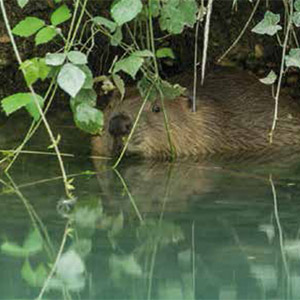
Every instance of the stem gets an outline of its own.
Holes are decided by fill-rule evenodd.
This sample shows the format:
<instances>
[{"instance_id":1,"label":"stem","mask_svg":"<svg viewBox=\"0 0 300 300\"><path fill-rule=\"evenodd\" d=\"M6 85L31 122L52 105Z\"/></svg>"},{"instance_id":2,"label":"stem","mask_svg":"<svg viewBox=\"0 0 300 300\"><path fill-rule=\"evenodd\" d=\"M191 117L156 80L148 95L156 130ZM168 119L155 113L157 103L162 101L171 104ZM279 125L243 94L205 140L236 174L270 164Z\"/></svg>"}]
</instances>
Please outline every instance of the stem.
<instances>
[{"instance_id":1,"label":"stem","mask_svg":"<svg viewBox=\"0 0 300 300\"><path fill-rule=\"evenodd\" d=\"M57 155L63 178L66 195L71 198L71 195L67 186L68 186L67 178L62 158L57 144L54 137L51 129L43 112L37 99L36 94L32 86L33 85L28 85L28 87L33 97L36 106L40 114L51 141ZM13 36L12 33L11 29L7 16L3 0L0 0L1 12L2 10L3 17L13 48L14 51L17 59L20 66L22 65L22 61ZM25 76L23 69L22 71Z\"/></svg>"},{"instance_id":2,"label":"stem","mask_svg":"<svg viewBox=\"0 0 300 300\"><path fill-rule=\"evenodd\" d=\"M269 134L269 141L271 145L273 141L273 137L277 122L278 118L278 107L280 91L283 74L284 70L285 58L287 46L290 30L292 25L292 21L293 9L293 0L291 0L290 5L290 16L286 33L284 41L282 54L280 72L277 87L275 98L275 104L273 121L270 133Z\"/></svg>"},{"instance_id":3,"label":"stem","mask_svg":"<svg viewBox=\"0 0 300 300\"><path fill-rule=\"evenodd\" d=\"M252 11L248 20L240 33L236 39L232 44L225 52L217 61L219 64L227 55L236 45L237 44L244 34L250 23L253 18L254 15L259 5L260 1L261 0L257 0L257 1Z\"/></svg>"},{"instance_id":4,"label":"stem","mask_svg":"<svg viewBox=\"0 0 300 300\"><path fill-rule=\"evenodd\" d=\"M160 97L163 111L164 119L164 124L166 129L168 141L170 148L171 161L175 159L176 154L174 148L171 137L169 123L167 114L164 103L164 96L162 91L159 85L158 84L157 88L160 94Z\"/></svg>"},{"instance_id":5,"label":"stem","mask_svg":"<svg viewBox=\"0 0 300 300\"><path fill-rule=\"evenodd\" d=\"M18 152L21 153L27 154L40 155L48 155L50 156L55 155L57 154L53 152L37 151L26 150L22 150ZM16 151L12 149L5 150L1 150L0 148L0 153L4 153L8 152L13 153ZM70 157L75 157L75 155L67 153L61 153L61 156Z\"/></svg>"},{"instance_id":6,"label":"stem","mask_svg":"<svg viewBox=\"0 0 300 300\"><path fill-rule=\"evenodd\" d=\"M68 34L67 41L65 47L65 53L69 51L71 47L71 45L69 46L73 30L75 23L77 13L79 6L79 4L80 0L77 0L76 2L74 11L70 27Z\"/></svg>"},{"instance_id":7,"label":"stem","mask_svg":"<svg viewBox=\"0 0 300 300\"><path fill-rule=\"evenodd\" d=\"M150 93L153 87L153 84L149 89L149 90L141 106L134 123L129 135L125 144L120 155L115 163L112 168L114 169L117 168L117 167L121 161L126 151L130 141L132 137L138 122L146 104L150 95Z\"/></svg>"},{"instance_id":8,"label":"stem","mask_svg":"<svg viewBox=\"0 0 300 300\"><path fill-rule=\"evenodd\" d=\"M157 62L155 54L155 49L154 36L152 20L152 14L151 5L150 5L152 0L149 0L149 6L148 4L149 14L149 27L150 35L151 49L153 53L153 59L155 71L156 76L157 78L159 74Z\"/></svg>"},{"instance_id":9,"label":"stem","mask_svg":"<svg viewBox=\"0 0 300 300\"><path fill-rule=\"evenodd\" d=\"M77 21L76 27L74 31L73 35L70 42L68 46L70 47L66 47L67 52L69 51L73 44L76 37L78 31L81 24L81 21L85 12L85 10L87 3L88 0L85 0L82 6L80 15ZM78 0L76 4L80 1Z\"/></svg>"},{"instance_id":10,"label":"stem","mask_svg":"<svg viewBox=\"0 0 300 300\"><path fill-rule=\"evenodd\" d=\"M193 79L194 77L193 88L193 95L192 112L196 112L196 101L197 83L197 78L198 72L197 74L198 60L198 40L200 21L200 14L203 12L204 8L204 4L202 0L201 8L199 9L196 27L195 34L195 40L194 59L194 74Z\"/></svg>"},{"instance_id":11,"label":"stem","mask_svg":"<svg viewBox=\"0 0 300 300\"><path fill-rule=\"evenodd\" d=\"M5 170L6 170L7 173L8 171L18 157L25 145L31 138L39 127L42 122L42 119L41 119L36 123L33 121L23 141L18 147L15 151L14 156L12 160ZM55 93L56 93L57 85L55 85L53 91L45 108L44 112L45 116L53 100ZM45 101L50 93L54 84L54 78L51 82L49 87L44 97Z\"/></svg>"},{"instance_id":12,"label":"stem","mask_svg":"<svg viewBox=\"0 0 300 300\"><path fill-rule=\"evenodd\" d=\"M212 11L213 3L214 0L208 0L207 9L206 21L205 23L204 38L203 53L202 60L201 85L203 85L204 81L205 74L205 70L207 57L207 53L209 37L210 23L211 15Z\"/></svg>"}]
</instances>

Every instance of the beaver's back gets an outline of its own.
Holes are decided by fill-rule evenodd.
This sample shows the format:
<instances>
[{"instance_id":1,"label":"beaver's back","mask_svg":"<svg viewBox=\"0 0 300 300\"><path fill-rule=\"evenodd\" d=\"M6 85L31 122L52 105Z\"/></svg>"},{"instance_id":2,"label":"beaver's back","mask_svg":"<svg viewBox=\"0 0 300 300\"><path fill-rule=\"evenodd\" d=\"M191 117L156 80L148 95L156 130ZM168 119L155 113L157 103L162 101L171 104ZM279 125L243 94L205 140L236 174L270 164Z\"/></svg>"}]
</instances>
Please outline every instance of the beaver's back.
<instances>
[{"instance_id":1,"label":"beaver's back","mask_svg":"<svg viewBox=\"0 0 300 300\"><path fill-rule=\"evenodd\" d=\"M226 140L238 151L243 150L251 150L267 148L276 148L286 146L293 146L297 145L300 149L300 105L286 94L282 92L279 99L279 103L278 118L272 145L269 144L269 135L272 125L274 117L275 101L272 95L271 87L263 85L257 78L252 75L245 72L239 71L222 70L207 77L204 86L198 88L198 94L197 109L201 112L201 99L204 98L205 105L209 105L213 111L215 106L220 106L222 113L220 117L220 126L223 128L222 133L226 136ZM209 99L213 99L212 104L208 104Z\"/></svg>"}]
</instances>

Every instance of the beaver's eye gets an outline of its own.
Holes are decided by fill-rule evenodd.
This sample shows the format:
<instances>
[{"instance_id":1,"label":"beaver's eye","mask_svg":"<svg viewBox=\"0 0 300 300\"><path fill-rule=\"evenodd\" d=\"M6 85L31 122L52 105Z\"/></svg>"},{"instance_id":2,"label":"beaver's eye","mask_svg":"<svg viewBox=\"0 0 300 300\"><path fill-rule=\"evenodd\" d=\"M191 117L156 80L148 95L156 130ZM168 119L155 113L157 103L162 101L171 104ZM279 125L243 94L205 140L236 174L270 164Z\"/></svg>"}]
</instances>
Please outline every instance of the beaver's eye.
<instances>
[{"instance_id":1,"label":"beaver's eye","mask_svg":"<svg viewBox=\"0 0 300 300\"><path fill-rule=\"evenodd\" d=\"M160 108L157 104L154 104L152 107L152 112L158 113L158 111L159 113L161 109Z\"/></svg>"}]
</instances>

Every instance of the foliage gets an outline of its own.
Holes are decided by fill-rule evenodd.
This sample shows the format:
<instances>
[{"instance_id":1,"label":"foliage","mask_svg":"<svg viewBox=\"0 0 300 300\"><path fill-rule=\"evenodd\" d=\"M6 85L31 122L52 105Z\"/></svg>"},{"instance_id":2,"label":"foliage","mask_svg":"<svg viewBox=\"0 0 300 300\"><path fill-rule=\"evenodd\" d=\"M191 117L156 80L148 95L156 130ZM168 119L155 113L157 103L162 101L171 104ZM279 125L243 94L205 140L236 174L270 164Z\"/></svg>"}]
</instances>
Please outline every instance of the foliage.
<instances>
[{"instance_id":1,"label":"foliage","mask_svg":"<svg viewBox=\"0 0 300 300\"><path fill-rule=\"evenodd\" d=\"M59 45L59 51L47 53L44 57L30 57L20 64L20 69L24 75L25 81L29 88L36 84L41 80L53 82L70 97L70 104L74 117L74 121L77 127L91 134L97 134L102 130L103 122L103 114L96 106L97 93L94 88L94 75L89 67L90 62L89 57L95 43L95 35L100 34L107 37L112 47L117 47L122 50L114 59L110 68L110 75L111 85L118 89L124 98L125 84L122 78L127 75L138 82L138 87L143 98L148 94L150 100L159 98L168 99L173 99L184 93L184 89L177 85L173 85L159 78L159 63L163 60L173 61L176 57L169 45L156 39L157 28L153 28L154 24L159 27L161 32L168 36L180 34L188 27L193 27L197 21L202 22L205 18L206 8L198 5L199 1L171 0L166 1L154 0L149 1L133 0L125 0L111 1L108 14L91 15L86 6L89 0L80 1L75 0L72 7L60 0L54 0L55 5L48 21L30 14L13 27L12 33L20 38L33 39L36 47L45 44L50 43ZM293 30L300 26L300 0L295 0L292 7L286 6L284 11L276 11L266 10L263 18L252 29L253 33L277 38L281 47L290 49L283 59L284 65L283 73L289 67L300 68L300 58L298 44L292 40L296 35L288 35L286 26L291 23ZM8 115L24 107L35 121L39 121L39 110L36 106L37 101L42 109L49 100L38 94L16 92L17 93L2 100L1 105L4 112ZM276 73L272 71L267 77L261 80L264 84L274 84L277 79ZM17 0L19 7L24 8L31 0ZM281 40L287 36L287 45L282 45ZM232 1L232 7L237 7L240 1ZM85 34L89 35L85 43L82 38ZM128 36L132 39L128 43ZM52 94L48 91L46 95ZM140 37L137 32L141 33Z\"/></svg>"},{"instance_id":2,"label":"foliage","mask_svg":"<svg viewBox=\"0 0 300 300\"><path fill-rule=\"evenodd\" d=\"M50 17L50 25L44 20L35 16L27 16L16 25L12 31L14 35L25 38L34 37L36 46L54 41L63 43L64 50L53 53L47 53L45 57L37 57L29 58L23 62L20 68L24 75L26 83L30 87L40 80L44 80L54 78L59 87L70 96L70 103L74 116L75 124L81 129L90 133L94 134L100 131L103 125L103 113L96 108L96 93L93 88L93 76L88 66L88 57L83 50L74 47L75 41L69 38L74 28L70 27L69 37L65 37L60 26L68 22L72 26L70 19L74 16L72 11L67 5L58 0L54 2L59 4L54 10ZM136 41L134 45L122 45L124 27L127 23L139 21L147 23L153 17L158 18L161 29L173 34L181 33L185 26L193 26L196 21L197 6L196 1L173 0L163 3L157 0L149 2L149 5L139 0L121 0L112 3L110 9L111 19L101 16L91 16L92 26L97 26L101 32L110 38L111 46L121 46L125 51L124 56L115 60L111 68L113 82L124 96L124 84L122 79L118 74L123 72L135 79L140 71L145 75L139 86L143 96L146 92L142 89L147 88L155 82L158 75L156 64L156 60L165 58L174 59L175 56L171 48L164 47L157 50L153 47L146 49L139 48ZM30 94L18 93L2 100L2 107L7 116L24 106L36 122L39 118L39 114ZM166 93L166 98L172 98L180 94L181 90L174 88L166 82L159 83L155 83L156 87L155 97L159 97ZM29 0L19 0L18 4L22 9L26 6ZM45 101L42 96L36 95L42 108ZM149 83L143 85L143 81ZM152 70L156 70L154 75Z\"/></svg>"}]
</instances>

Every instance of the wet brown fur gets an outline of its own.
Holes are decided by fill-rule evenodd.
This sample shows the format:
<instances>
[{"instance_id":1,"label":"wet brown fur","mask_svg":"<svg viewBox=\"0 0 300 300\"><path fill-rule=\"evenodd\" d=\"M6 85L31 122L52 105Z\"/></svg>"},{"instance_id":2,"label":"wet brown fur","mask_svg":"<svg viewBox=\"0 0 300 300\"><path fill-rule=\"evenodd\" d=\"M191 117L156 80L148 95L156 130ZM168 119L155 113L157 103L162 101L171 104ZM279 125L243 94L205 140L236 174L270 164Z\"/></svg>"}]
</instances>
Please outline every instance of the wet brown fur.
<instances>
[{"instance_id":1,"label":"wet brown fur","mask_svg":"<svg viewBox=\"0 0 300 300\"><path fill-rule=\"evenodd\" d=\"M228 70L223 70L207 76L204 87L198 87L197 94L197 110L194 114L191 110L190 100L186 97L180 97L174 100L165 100L165 107L168 118L171 140L173 146L178 157L200 156L219 153L233 155L244 153L252 153L274 151L287 148L300 149L300 106L292 99L282 93L279 102L279 115L277 125L272 144L269 143L269 133L272 125L274 112L274 99L271 94L271 87L263 85L257 78L245 72ZM153 103L148 102L145 107L128 147L127 153L149 158L170 157L170 147L165 126L163 112L152 112ZM138 92L135 88L129 88L125 99L121 102L118 97L114 97L105 111L105 121L104 132L102 136L96 137L92 140L94 153L100 155L113 155L115 139L108 133L108 125L111 117L121 113L127 116L134 122L142 102ZM192 90L191 84L193 80L191 74L173 79L185 86L188 90ZM160 106L160 99L155 103Z\"/></svg>"}]
</instances>

